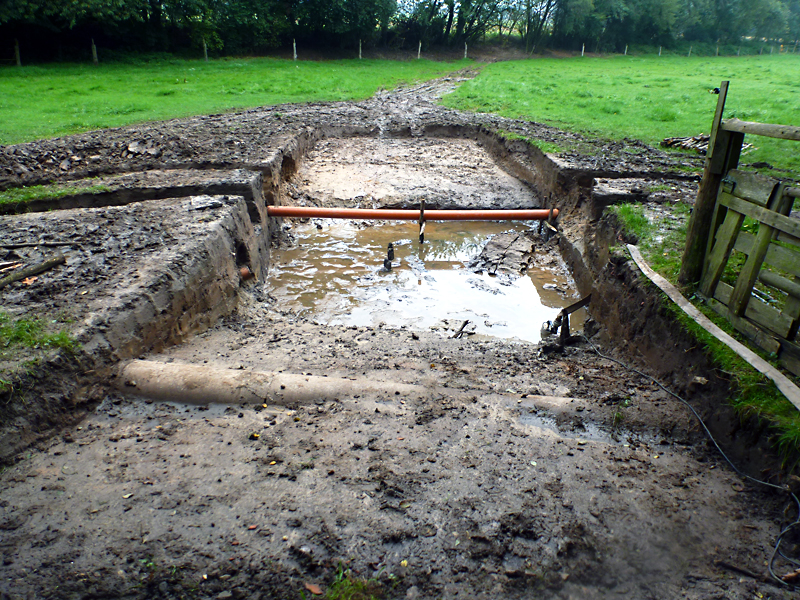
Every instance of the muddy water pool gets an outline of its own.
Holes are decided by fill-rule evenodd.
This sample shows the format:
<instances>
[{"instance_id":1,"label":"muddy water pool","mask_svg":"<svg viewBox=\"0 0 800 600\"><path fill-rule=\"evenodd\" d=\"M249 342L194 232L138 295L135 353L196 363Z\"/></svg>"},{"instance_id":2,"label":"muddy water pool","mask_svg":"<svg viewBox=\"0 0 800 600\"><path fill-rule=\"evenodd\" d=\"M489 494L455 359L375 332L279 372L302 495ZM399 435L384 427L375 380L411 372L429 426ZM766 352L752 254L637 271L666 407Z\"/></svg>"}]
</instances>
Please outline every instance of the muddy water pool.
<instances>
[{"instance_id":1,"label":"muddy water pool","mask_svg":"<svg viewBox=\"0 0 800 600\"><path fill-rule=\"evenodd\" d=\"M539 342L542 324L555 318L561 308L575 302L577 295L572 281L549 269L534 269L521 276L492 276L484 272L474 272L467 266L480 252L488 237L510 230L521 232L530 227L523 223L465 222L428 223L424 245L418 243L418 225L414 223L386 223L366 226L355 222L321 220L311 223L295 224L292 230L297 245L274 252L267 290L282 306L315 321L331 325L386 326L395 328L457 330L465 320L469 320L468 331L479 335ZM384 263L390 241L395 247L391 270L385 270ZM574 328L582 322L582 316L577 313L571 321Z\"/></svg>"}]
</instances>

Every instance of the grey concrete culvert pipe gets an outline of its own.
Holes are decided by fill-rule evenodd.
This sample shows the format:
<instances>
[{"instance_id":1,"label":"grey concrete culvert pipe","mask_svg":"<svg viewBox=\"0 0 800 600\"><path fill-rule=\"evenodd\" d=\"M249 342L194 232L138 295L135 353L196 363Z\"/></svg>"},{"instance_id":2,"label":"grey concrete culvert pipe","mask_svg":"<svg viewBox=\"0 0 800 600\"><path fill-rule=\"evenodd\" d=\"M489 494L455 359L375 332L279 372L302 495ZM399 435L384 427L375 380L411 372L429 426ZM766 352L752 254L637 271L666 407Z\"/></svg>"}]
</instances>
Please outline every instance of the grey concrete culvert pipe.
<instances>
[{"instance_id":1,"label":"grey concrete culvert pipe","mask_svg":"<svg viewBox=\"0 0 800 600\"><path fill-rule=\"evenodd\" d=\"M118 390L156 400L201 404L219 403L228 404L263 403L286 406L315 403L372 392L394 394L398 392L402 395L427 393L428 389L417 385L377 381L364 378L352 379L230 369L216 366L207 366L140 360L126 362L121 366L117 383Z\"/></svg>"}]
</instances>

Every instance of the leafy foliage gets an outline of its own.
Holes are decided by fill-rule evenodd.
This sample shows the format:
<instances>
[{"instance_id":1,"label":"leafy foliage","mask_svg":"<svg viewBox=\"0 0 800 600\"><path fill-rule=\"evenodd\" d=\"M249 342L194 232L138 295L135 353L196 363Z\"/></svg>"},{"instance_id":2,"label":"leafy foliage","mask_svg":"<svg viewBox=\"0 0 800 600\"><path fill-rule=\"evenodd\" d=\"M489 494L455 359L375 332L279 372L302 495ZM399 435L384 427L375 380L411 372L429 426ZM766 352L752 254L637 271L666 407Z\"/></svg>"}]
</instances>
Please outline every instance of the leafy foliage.
<instances>
[{"instance_id":1,"label":"leafy foliage","mask_svg":"<svg viewBox=\"0 0 800 600\"><path fill-rule=\"evenodd\" d=\"M66 3L49 0L4 0L0 5L0 56L11 51L12 39L20 39L26 53L60 53L63 46L81 46L86 53L89 39L97 38L103 47L131 51L180 51L205 47L228 54L241 54L290 44L294 38L309 47L355 48L360 42L408 47L471 43L491 35L518 37L528 51L551 47L621 52L629 44L673 45L677 41L739 44L744 36L790 42L800 38L800 0L72 0Z\"/></svg>"}]
</instances>

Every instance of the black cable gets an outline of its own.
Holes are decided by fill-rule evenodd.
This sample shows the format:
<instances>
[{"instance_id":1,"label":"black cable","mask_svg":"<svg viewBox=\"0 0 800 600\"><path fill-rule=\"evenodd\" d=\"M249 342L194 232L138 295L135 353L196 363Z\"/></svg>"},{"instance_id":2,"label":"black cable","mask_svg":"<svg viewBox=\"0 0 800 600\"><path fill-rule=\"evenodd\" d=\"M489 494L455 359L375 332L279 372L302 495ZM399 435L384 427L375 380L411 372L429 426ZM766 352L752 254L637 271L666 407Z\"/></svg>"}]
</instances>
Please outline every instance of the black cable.
<instances>
[{"instance_id":1,"label":"black cable","mask_svg":"<svg viewBox=\"0 0 800 600\"><path fill-rule=\"evenodd\" d=\"M800 590L800 588L783 580L775 574L773 567L777 555L779 555L790 563L796 566L800 565L800 561L787 557L781 549L782 539L788 532L800 524L800 501L796 495L787 488L752 477L743 472L736 466L722 449L698 413L691 404L680 396L668 389L655 378L640 371L615 358L602 354L586 335L580 335L589 344L594 352L600 357L613 362L634 373L652 382L664 391L678 400L690 410L720 454L735 472L743 478L764 486L776 489L789 494L797 506L798 516L794 521L781 530L778 536L768 564L768 570L772 578L781 585L793 591Z\"/></svg>"}]
</instances>

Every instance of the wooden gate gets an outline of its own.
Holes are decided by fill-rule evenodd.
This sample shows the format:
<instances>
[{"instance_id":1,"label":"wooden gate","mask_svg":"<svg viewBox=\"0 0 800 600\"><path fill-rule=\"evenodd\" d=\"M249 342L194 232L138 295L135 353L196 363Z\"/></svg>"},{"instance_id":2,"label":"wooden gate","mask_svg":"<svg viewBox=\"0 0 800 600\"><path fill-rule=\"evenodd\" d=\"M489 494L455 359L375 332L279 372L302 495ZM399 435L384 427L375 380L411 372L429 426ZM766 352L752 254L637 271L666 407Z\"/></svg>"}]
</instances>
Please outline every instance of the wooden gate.
<instances>
[{"instance_id":1,"label":"wooden gate","mask_svg":"<svg viewBox=\"0 0 800 600\"><path fill-rule=\"evenodd\" d=\"M721 223L712 238L699 289L714 310L728 319L739 330L764 350L779 355L783 363L794 373L800 374L800 346L795 342L800 322L800 220L790 217L794 197L785 184L754 174L733 170L722 180L715 209L714 223Z\"/></svg>"},{"instance_id":2,"label":"wooden gate","mask_svg":"<svg viewBox=\"0 0 800 600\"><path fill-rule=\"evenodd\" d=\"M781 363L796 375L800 375L800 342L796 339L800 322L800 220L791 216L794 200L800 197L800 189L770 178L737 170L738 163L745 133L789 140L800 141L800 128L722 119L729 82L723 81L720 88L720 96L714 119L703 178L688 229L680 280L684 285L699 281L699 290L714 310L729 320L734 327L763 349L779 356Z\"/></svg>"}]
</instances>

